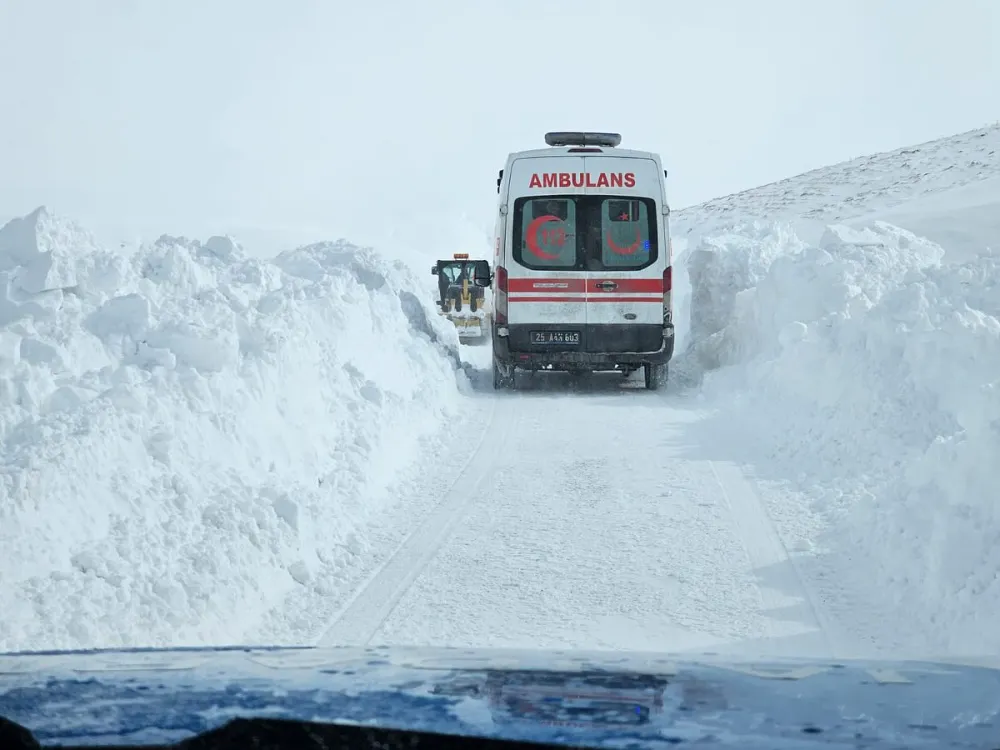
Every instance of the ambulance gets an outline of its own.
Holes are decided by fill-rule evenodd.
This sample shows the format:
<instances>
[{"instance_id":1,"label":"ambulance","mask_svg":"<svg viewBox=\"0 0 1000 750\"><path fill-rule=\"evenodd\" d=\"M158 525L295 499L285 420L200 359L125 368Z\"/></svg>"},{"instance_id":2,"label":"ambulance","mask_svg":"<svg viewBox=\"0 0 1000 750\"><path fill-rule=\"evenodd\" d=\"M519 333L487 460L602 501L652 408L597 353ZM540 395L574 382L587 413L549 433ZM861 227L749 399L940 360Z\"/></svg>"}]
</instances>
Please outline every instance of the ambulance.
<instances>
[{"instance_id":1,"label":"ambulance","mask_svg":"<svg viewBox=\"0 0 1000 750\"><path fill-rule=\"evenodd\" d=\"M498 199L493 267L481 260L475 268L475 284L493 286L493 380L495 390L515 387L515 370L620 371L625 377L642 368L646 388L653 390L664 384L675 344L671 302L672 258L665 173L658 154L619 148L620 134L595 132L551 132L544 135L547 148L511 153L497 179Z\"/></svg>"}]
</instances>

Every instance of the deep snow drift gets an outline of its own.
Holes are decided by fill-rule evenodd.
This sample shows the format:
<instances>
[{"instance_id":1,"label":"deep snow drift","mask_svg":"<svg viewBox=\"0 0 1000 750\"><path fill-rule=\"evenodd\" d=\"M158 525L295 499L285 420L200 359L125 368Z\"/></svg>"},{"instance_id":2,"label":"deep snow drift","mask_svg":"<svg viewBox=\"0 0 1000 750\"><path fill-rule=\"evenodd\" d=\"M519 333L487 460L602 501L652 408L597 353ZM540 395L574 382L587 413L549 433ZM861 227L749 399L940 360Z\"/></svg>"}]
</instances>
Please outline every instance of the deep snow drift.
<instances>
[{"instance_id":1,"label":"deep snow drift","mask_svg":"<svg viewBox=\"0 0 1000 750\"><path fill-rule=\"evenodd\" d=\"M771 503L789 547L801 550L801 563L852 636L890 654L995 653L1000 647L1000 508L995 499L1000 441L1000 124L842 163L676 212L680 277L679 325L691 324L680 368L718 408L719 424L702 426L750 464L764 487L797 498L799 512L786 514L787 503Z\"/></svg>"},{"instance_id":2,"label":"deep snow drift","mask_svg":"<svg viewBox=\"0 0 1000 750\"><path fill-rule=\"evenodd\" d=\"M672 212L672 229L678 273L674 276L678 350L689 345L687 326L691 310L691 289L684 269L686 249L716 235L726 235L753 256L775 252L776 234L768 232L757 238L755 229L734 234L729 231L734 227L746 227L755 222L780 223L782 233L793 232L797 241L816 245L831 223L864 230L878 221L888 222L941 245L946 253L945 262L961 262L1000 245L1000 123L933 141L847 161ZM687 381L688 363L678 358L674 366L675 380ZM702 304L700 314L714 316L718 312Z\"/></svg>"},{"instance_id":3,"label":"deep snow drift","mask_svg":"<svg viewBox=\"0 0 1000 750\"><path fill-rule=\"evenodd\" d=\"M284 253L271 262L251 259L229 238L215 237L204 243L169 237L133 252L105 250L75 225L41 209L0 229L0 613L0 649L239 642L282 597L304 586L318 589L367 550L362 521L377 508L394 471L415 459L420 441L458 410L464 376L457 372L457 337L425 301L409 291L427 286L403 267L345 243L315 245Z\"/></svg>"},{"instance_id":4,"label":"deep snow drift","mask_svg":"<svg viewBox=\"0 0 1000 750\"><path fill-rule=\"evenodd\" d=\"M983 253L965 264L941 265L945 251L934 243L882 222L862 231L834 225L814 245L800 239L789 224L757 222L708 237L688 250L685 259L692 287L691 362L705 375L702 392L719 409L718 423L702 426L730 437L730 448L747 462L770 492L801 493L801 515L780 519L788 546L801 550L828 606L844 615L840 624L854 636L896 656L907 654L996 652L1000 647L1000 510L996 498L1000 444L1000 253Z\"/></svg>"}]
</instances>

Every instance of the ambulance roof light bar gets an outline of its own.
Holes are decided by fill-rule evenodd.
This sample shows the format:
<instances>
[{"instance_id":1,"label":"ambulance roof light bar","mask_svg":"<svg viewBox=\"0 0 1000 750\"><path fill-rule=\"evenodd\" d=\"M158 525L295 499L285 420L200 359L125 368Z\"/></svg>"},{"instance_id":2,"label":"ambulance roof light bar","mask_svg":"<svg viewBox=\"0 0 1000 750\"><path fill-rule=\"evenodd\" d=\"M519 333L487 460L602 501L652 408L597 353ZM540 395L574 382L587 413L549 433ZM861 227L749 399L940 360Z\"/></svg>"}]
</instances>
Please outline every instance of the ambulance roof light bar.
<instances>
[{"instance_id":1,"label":"ambulance roof light bar","mask_svg":"<svg viewBox=\"0 0 1000 750\"><path fill-rule=\"evenodd\" d=\"M617 133L601 132L559 131L545 133L545 143L551 147L572 146L592 146L617 147L621 142L621 135Z\"/></svg>"}]
</instances>

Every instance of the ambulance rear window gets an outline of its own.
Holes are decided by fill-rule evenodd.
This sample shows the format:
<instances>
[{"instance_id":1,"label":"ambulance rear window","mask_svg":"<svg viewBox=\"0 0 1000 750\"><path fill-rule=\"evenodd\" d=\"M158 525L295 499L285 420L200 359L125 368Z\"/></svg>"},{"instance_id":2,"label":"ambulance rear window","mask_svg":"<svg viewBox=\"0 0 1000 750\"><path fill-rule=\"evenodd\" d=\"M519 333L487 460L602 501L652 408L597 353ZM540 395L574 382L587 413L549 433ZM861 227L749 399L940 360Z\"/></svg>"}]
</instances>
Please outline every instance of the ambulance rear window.
<instances>
[{"instance_id":1,"label":"ambulance rear window","mask_svg":"<svg viewBox=\"0 0 1000 750\"><path fill-rule=\"evenodd\" d=\"M515 207L515 220L520 226L515 231L515 246L515 259L530 268L573 269L577 264L577 242L574 228L577 222L575 201L571 198L560 197L522 200ZM525 261L520 260L519 254L525 255Z\"/></svg>"},{"instance_id":2,"label":"ambulance rear window","mask_svg":"<svg viewBox=\"0 0 1000 750\"><path fill-rule=\"evenodd\" d=\"M643 265L648 257L651 245L650 229L652 229L646 204L639 200L619 200L607 199L602 202L601 223L601 259L604 269L628 269Z\"/></svg>"},{"instance_id":3,"label":"ambulance rear window","mask_svg":"<svg viewBox=\"0 0 1000 750\"><path fill-rule=\"evenodd\" d=\"M563 196L522 197L515 202L513 216L514 260L521 265L534 270L569 270L586 271L639 270L656 262L658 255L656 211L655 202L648 198L621 198L602 196Z\"/></svg>"}]
</instances>

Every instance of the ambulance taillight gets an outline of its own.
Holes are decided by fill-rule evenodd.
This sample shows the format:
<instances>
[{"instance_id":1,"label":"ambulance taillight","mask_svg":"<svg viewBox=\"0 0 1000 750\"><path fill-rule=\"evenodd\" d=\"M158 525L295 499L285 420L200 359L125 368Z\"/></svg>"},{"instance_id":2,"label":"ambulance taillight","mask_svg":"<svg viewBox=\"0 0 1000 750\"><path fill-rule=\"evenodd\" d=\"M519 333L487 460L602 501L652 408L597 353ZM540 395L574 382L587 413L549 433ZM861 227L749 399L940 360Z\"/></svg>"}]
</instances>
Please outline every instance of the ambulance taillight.
<instances>
[{"instance_id":1,"label":"ambulance taillight","mask_svg":"<svg viewBox=\"0 0 1000 750\"><path fill-rule=\"evenodd\" d=\"M663 287L663 319L664 325L672 321L672 266L668 265L664 270L662 275Z\"/></svg>"},{"instance_id":2,"label":"ambulance taillight","mask_svg":"<svg viewBox=\"0 0 1000 750\"><path fill-rule=\"evenodd\" d=\"M495 322L499 325L506 325L508 320L508 301L507 297L508 287L508 273L504 266L496 266L494 278L496 286L494 304Z\"/></svg>"}]
</instances>

